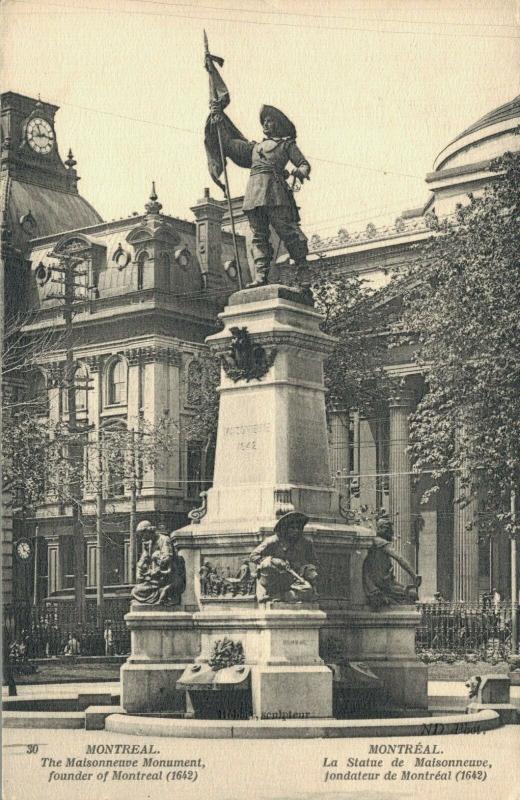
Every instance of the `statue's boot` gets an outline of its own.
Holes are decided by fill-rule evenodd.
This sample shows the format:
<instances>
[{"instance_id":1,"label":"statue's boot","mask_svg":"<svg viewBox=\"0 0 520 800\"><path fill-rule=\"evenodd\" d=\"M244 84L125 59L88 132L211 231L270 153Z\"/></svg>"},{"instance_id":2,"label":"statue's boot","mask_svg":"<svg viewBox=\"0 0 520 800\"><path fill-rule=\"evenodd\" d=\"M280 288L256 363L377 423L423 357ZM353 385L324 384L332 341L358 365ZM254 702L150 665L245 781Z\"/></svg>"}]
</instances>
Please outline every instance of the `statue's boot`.
<instances>
[{"instance_id":1,"label":"statue's boot","mask_svg":"<svg viewBox=\"0 0 520 800\"><path fill-rule=\"evenodd\" d=\"M312 282L312 273L307 265L306 261L300 261L295 264L296 268L296 281L299 286L304 290L309 290Z\"/></svg>"},{"instance_id":2,"label":"statue's boot","mask_svg":"<svg viewBox=\"0 0 520 800\"><path fill-rule=\"evenodd\" d=\"M295 283L304 299L309 305L314 305L314 297L311 289L312 277L313 277L311 272L307 265L306 261L300 261L295 264L296 268Z\"/></svg>"},{"instance_id":3,"label":"statue's boot","mask_svg":"<svg viewBox=\"0 0 520 800\"><path fill-rule=\"evenodd\" d=\"M266 266L262 265L261 266L255 265L256 276L254 281L251 282L246 285L246 288L254 288L262 286L268 284L269 265Z\"/></svg>"}]
</instances>

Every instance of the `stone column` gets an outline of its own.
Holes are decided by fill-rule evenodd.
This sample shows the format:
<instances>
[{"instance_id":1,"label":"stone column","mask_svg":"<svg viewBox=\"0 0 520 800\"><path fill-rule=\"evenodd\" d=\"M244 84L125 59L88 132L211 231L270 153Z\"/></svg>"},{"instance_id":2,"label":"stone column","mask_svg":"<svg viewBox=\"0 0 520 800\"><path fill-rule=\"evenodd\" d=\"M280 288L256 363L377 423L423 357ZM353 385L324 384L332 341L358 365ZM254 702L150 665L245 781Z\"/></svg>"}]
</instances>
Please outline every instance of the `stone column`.
<instances>
[{"instance_id":1,"label":"stone column","mask_svg":"<svg viewBox=\"0 0 520 800\"><path fill-rule=\"evenodd\" d=\"M389 496L390 514L394 527L394 547L400 553L414 566L415 554L411 526L411 490L410 459L407 449L409 442L409 416L413 408L413 394L404 386L389 399L390 442L389 443ZM396 572L398 580L408 583L408 576L403 575L403 571L399 568Z\"/></svg>"},{"instance_id":2,"label":"stone column","mask_svg":"<svg viewBox=\"0 0 520 800\"><path fill-rule=\"evenodd\" d=\"M454 537L453 560L453 597L454 601L477 602L479 592L479 557L477 511L477 502L476 498L471 499L466 505L459 503L461 496L461 481L462 477L457 474L454 483Z\"/></svg>"}]
</instances>

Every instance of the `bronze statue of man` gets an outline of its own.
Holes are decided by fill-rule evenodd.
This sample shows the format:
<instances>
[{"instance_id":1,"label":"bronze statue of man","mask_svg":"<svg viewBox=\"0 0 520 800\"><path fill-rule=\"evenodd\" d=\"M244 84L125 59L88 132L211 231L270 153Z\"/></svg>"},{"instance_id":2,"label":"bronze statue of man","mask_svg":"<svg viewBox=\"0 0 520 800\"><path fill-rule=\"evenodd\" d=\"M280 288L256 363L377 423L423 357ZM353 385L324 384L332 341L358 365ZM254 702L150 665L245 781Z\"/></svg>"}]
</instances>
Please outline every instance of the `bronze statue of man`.
<instances>
[{"instance_id":1,"label":"bronze statue of man","mask_svg":"<svg viewBox=\"0 0 520 800\"><path fill-rule=\"evenodd\" d=\"M312 543L303 536L303 529L308 520L306 515L296 512L289 512L280 518L274 528L273 534L265 539L250 555L249 560L257 566L257 599L261 602L292 602L297 601L312 602L317 598L316 585L318 575Z\"/></svg>"},{"instance_id":2,"label":"bronze statue of man","mask_svg":"<svg viewBox=\"0 0 520 800\"><path fill-rule=\"evenodd\" d=\"M300 226L300 218L293 194L286 179L291 177L286 168L289 161L295 168L292 172L293 180L302 182L309 178L311 166L296 144L296 128L289 118L276 107L263 105L259 114L264 136L260 142L245 140L231 123L223 114L220 102L214 99L210 104L213 121L219 125L224 155L239 166L251 169L243 203L243 210L247 216L252 233L252 251L256 274L254 281L249 287L267 284L273 253L270 241L270 225L274 229L286 248L296 267L296 281L304 288L309 288L310 280L306 260L308 252L307 239Z\"/></svg>"}]
</instances>

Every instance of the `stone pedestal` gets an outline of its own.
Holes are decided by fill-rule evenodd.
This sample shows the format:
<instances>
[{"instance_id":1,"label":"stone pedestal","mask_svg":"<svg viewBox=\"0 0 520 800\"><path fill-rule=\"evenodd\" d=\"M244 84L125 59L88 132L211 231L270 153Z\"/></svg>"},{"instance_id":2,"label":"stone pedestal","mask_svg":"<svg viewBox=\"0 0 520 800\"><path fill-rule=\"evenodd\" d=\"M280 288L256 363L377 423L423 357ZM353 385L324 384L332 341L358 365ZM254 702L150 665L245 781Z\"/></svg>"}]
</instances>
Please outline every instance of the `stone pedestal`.
<instances>
[{"instance_id":1,"label":"stone pedestal","mask_svg":"<svg viewBox=\"0 0 520 800\"><path fill-rule=\"evenodd\" d=\"M272 365L261 378L229 376L224 369L221 374L219 419L213 487L208 492L206 517L201 521L198 532L219 530L230 533L272 526L279 512L296 508L316 520L340 520L338 493L333 489L329 462L324 398L323 361L332 348L333 340L318 329L322 318L313 308L303 304L299 292L280 286L268 286L234 293L221 317L225 329L207 340L217 355L229 353L233 329L246 327L255 347L262 347Z\"/></svg>"},{"instance_id":2,"label":"stone pedestal","mask_svg":"<svg viewBox=\"0 0 520 800\"><path fill-rule=\"evenodd\" d=\"M126 615L125 620L131 632L131 655L121 669L121 705L127 713L172 713L185 711L185 693L176 691L176 682L186 667L200 652L200 637L193 624L193 614L180 611L170 611L157 606L149 606L133 603L130 613Z\"/></svg>"},{"instance_id":3,"label":"stone pedestal","mask_svg":"<svg viewBox=\"0 0 520 800\"><path fill-rule=\"evenodd\" d=\"M382 682L388 703L407 709L427 709L427 666L416 659L415 648L415 632L422 615L412 606L401 606L388 611L375 612L363 609L328 611L327 622L322 631L322 655L326 661L333 661L339 652L349 661L361 661L369 666Z\"/></svg>"},{"instance_id":4,"label":"stone pedestal","mask_svg":"<svg viewBox=\"0 0 520 800\"><path fill-rule=\"evenodd\" d=\"M255 605L250 608L237 606L223 606L217 603L194 615L194 620L201 633L201 653L197 661L205 663L209 660L215 642L226 637L242 643L245 656L245 664L251 667L251 682L253 715L261 719L290 718L327 718L332 716L332 672L324 663L319 654L320 630L326 619L326 614L313 605L299 604L267 604L266 608Z\"/></svg>"},{"instance_id":5,"label":"stone pedestal","mask_svg":"<svg viewBox=\"0 0 520 800\"><path fill-rule=\"evenodd\" d=\"M173 684L189 664L208 662L215 641L226 638L242 644L246 664L250 670L254 716L331 717L333 673L326 665L337 661L326 654L329 639L338 639L343 661L365 661L372 665L392 703L417 708L426 706L425 667L415 661L413 641L419 616L410 608L392 614L367 610L362 584L362 564L375 532L346 522L339 510L339 492L334 488L328 451L323 363L334 341L320 331L321 316L303 300L302 293L284 286L270 285L234 293L221 316L223 330L207 340L222 362L216 460L213 485L207 494L206 514L174 533L175 545L186 562L187 586L183 598L187 614L133 606L127 620L132 632L132 655L122 671L124 709L144 712L164 709L159 692L173 711L182 708ZM313 543L318 569L319 607L297 604L263 606L255 597L254 576L239 588L225 578L240 576L243 562L265 537L271 535L279 517L290 511L303 512L310 518L303 535ZM240 335L247 345L245 351L235 347ZM207 581L208 573L217 577L213 584ZM204 564L204 580L201 588L200 571Z\"/></svg>"}]
</instances>

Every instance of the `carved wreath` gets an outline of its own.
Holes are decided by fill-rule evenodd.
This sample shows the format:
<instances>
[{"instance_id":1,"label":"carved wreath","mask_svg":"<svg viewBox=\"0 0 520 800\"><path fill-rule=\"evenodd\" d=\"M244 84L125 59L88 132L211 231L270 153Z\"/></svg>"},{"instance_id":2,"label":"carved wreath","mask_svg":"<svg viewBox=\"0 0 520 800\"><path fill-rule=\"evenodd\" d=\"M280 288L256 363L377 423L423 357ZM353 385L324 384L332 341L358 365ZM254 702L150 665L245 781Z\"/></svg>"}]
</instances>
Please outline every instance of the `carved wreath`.
<instances>
[{"instance_id":1,"label":"carved wreath","mask_svg":"<svg viewBox=\"0 0 520 800\"><path fill-rule=\"evenodd\" d=\"M274 362L277 352L276 348L271 348L267 351L260 345L254 343L246 327L234 327L230 329L232 337L228 352L221 357L222 366L227 376L235 382L242 379L249 381L255 379L260 380L268 371Z\"/></svg>"}]
</instances>

